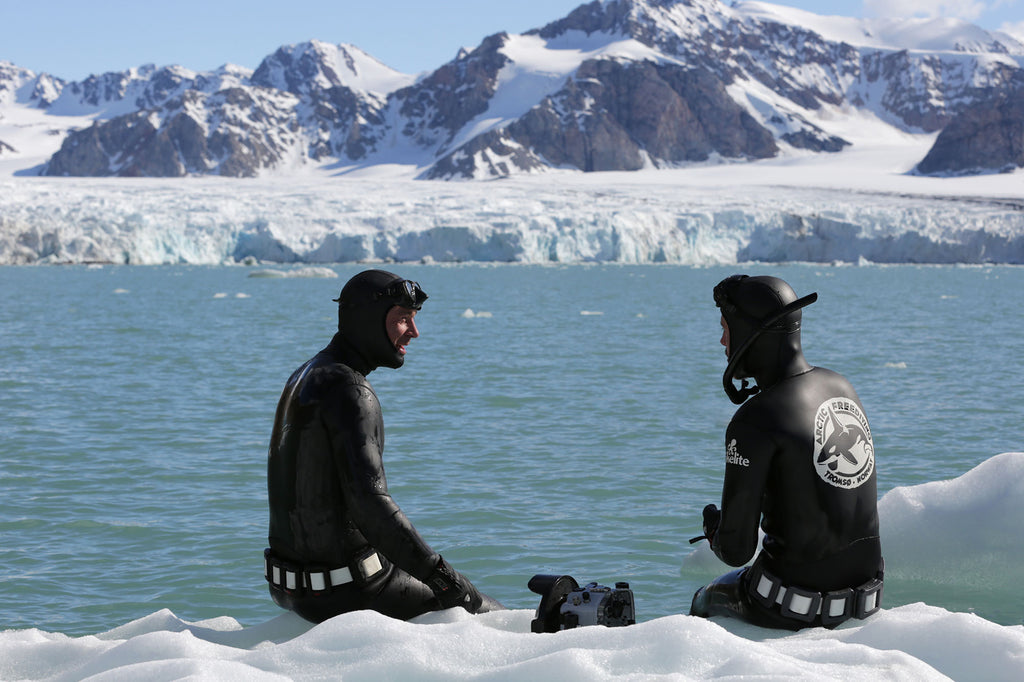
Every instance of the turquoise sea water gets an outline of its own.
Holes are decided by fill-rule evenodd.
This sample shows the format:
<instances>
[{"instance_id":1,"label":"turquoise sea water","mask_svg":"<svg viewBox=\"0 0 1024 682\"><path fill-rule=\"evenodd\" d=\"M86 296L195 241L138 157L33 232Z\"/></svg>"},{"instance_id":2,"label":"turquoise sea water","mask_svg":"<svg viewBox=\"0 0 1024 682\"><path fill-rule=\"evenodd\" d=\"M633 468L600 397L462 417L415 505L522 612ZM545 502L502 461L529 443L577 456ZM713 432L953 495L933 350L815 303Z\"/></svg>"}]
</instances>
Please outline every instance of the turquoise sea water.
<instances>
[{"instance_id":1,"label":"turquoise sea water","mask_svg":"<svg viewBox=\"0 0 1024 682\"><path fill-rule=\"evenodd\" d=\"M711 287L733 271L779 274L801 293L819 291L820 301L805 311L804 347L809 360L850 377L868 411L878 455L879 491L957 476L997 453L1022 450L1020 426L1024 402L1017 377L1022 350L1019 298L1024 269L1011 267L839 267L799 265L769 267L387 265L430 293L404 368L370 374L383 406L387 433L385 460L391 492L426 539L480 587L514 609L537 605L525 582L535 573L570 573L582 581L630 581L641 621L687 610L691 593L710 576L680 567L700 529L700 508L720 498L724 429L734 409L720 388L724 357ZM0 629L34 627L71 634L97 633L166 607L189 621L228 615L247 625L263 622L279 613L266 594L261 554L266 541L265 448L278 395L289 372L329 341L337 319L332 299L360 265L335 266L339 278L255 277L244 267L6 267L0 275ZM914 585L887 584L887 605L920 600ZM1015 623L994 597L971 606L994 621Z\"/></svg>"}]
</instances>

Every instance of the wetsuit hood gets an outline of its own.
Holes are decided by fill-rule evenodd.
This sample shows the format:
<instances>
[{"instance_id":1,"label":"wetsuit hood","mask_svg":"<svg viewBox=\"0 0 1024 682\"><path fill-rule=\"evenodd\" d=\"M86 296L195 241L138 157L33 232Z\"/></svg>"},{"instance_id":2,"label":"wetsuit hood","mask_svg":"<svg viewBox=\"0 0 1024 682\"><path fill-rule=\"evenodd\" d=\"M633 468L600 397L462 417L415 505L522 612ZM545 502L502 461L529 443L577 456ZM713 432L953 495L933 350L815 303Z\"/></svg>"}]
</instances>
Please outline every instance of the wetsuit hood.
<instances>
[{"instance_id":1,"label":"wetsuit hood","mask_svg":"<svg viewBox=\"0 0 1024 682\"><path fill-rule=\"evenodd\" d=\"M389 339L386 327L387 312L394 306L398 305L419 310L427 297L417 283L404 279L393 273L381 270L367 270L356 275L347 282L336 301L338 305L338 332L332 343L346 346L360 357L364 364L357 369L365 374L379 367L400 368L404 363L404 356Z\"/></svg>"},{"instance_id":2,"label":"wetsuit hood","mask_svg":"<svg viewBox=\"0 0 1024 682\"><path fill-rule=\"evenodd\" d=\"M790 285L777 277L734 275L723 280L714 288L714 301L721 311L729 330L729 361L723 377L723 384L727 394L734 403L740 404L759 391L767 388L782 378L807 370L809 366L803 358L800 337L802 314L801 309L817 300L816 293L798 299ZM757 386L747 387L747 378L756 378ZM732 380L740 380L743 384L737 389Z\"/></svg>"}]
</instances>

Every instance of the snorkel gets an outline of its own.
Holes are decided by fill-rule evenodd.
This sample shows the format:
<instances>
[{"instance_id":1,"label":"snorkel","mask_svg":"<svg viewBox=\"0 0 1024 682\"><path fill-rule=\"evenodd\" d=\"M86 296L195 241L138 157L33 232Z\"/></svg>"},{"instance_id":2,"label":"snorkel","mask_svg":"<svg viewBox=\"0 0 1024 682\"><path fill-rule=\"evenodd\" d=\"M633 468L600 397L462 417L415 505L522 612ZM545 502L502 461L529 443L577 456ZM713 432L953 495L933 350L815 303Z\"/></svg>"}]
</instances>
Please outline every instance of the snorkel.
<instances>
[{"instance_id":1,"label":"snorkel","mask_svg":"<svg viewBox=\"0 0 1024 682\"><path fill-rule=\"evenodd\" d=\"M751 331L737 350L730 349L727 365L723 375L723 386L728 398L738 406L761 390L758 386L749 386L747 377L740 379L741 385L737 388L734 383L734 376L746 353L765 331L782 332L799 330L799 319L792 330L776 328L776 325L787 316L815 302L818 297L817 293L812 293L787 304L777 311L760 320L746 313L734 300L734 295L743 280L747 279L748 275L732 275L721 282L714 288L714 299L732 330L730 316L737 315L753 326Z\"/></svg>"}]
</instances>

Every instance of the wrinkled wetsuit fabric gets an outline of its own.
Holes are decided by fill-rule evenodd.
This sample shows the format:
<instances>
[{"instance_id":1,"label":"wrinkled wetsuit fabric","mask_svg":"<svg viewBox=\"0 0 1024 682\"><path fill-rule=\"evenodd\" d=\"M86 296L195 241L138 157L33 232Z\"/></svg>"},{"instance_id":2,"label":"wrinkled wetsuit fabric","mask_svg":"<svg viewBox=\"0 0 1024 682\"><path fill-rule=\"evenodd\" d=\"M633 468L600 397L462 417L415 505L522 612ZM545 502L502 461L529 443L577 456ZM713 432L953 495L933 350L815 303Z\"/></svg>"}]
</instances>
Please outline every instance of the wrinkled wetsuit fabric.
<instances>
[{"instance_id":1,"label":"wrinkled wetsuit fabric","mask_svg":"<svg viewBox=\"0 0 1024 682\"><path fill-rule=\"evenodd\" d=\"M404 619L432 609L433 593L424 583L440 557L426 544L388 493L381 456L384 438L383 423L378 398L364 376L346 364L343 346L338 339L290 376L278 407L270 448L268 480L271 511L269 540L272 552L279 558L305 565L348 566L372 547L385 556L389 565L369 584L361 587L354 582L339 588L327 596L291 597L278 590L270 590L279 604L316 623L334 614L367 607Z\"/></svg>"},{"instance_id":2,"label":"wrinkled wetsuit fabric","mask_svg":"<svg viewBox=\"0 0 1024 682\"><path fill-rule=\"evenodd\" d=\"M799 351L799 331L769 337L745 362L753 376L759 367L776 366L781 372L761 371L758 384L766 387L737 410L726 431L726 463L719 525L711 540L714 553L730 566L743 566L756 552L759 523L765 534L757 563L785 584L823 593L858 586L881 575L882 569L873 442L864 410L851 384L836 372L807 365ZM746 568L729 573L696 593L691 613L695 615L733 615L762 626L794 629L821 624L819 618L809 624L781 616L777 604L769 609L749 597Z\"/></svg>"},{"instance_id":3,"label":"wrinkled wetsuit fabric","mask_svg":"<svg viewBox=\"0 0 1024 682\"><path fill-rule=\"evenodd\" d=\"M722 517L712 545L715 554L730 566L742 566L753 556L757 546L759 520L765 534L758 562L783 583L822 592L856 587L877 576L882 569L873 456L860 446L851 456L860 460L856 466L839 454L833 454L843 462L830 472L828 456L818 465L821 452L815 448L815 433L824 431L826 441L838 427L830 421L835 410L844 410L843 417L864 411L852 388L842 376L822 368L815 368L804 374L789 378L745 403L730 423L726 435L727 460L721 507ZM749 599L742 572L723 577L715 586L726 593L720 601L712 598L711 615L719 608L755 623L771 627L796 627L802 624L777 616L777 612ZM866 476L858 486L854 483L860 476Z\"/></svg>"},{"instance_id":4,"label":"wrinkled wetsuit fabric","mask_svg":"<svg viewBox=\"0 0 1024 682\"><path fill-rule=\"evenodd\" d=\"M270 507L269 541L271 554L279 560L303 566L334 568L352 566L373 550L380 555L383 569L366 580L359 579L320 595L299 591L291 593L271 584L270 591L275 603L315 623L341 613L368 608L404 620L442 607L427 583L441 557L424 541L389 493L383 465L384 429L379 400L365 376L382 362L371 360L376 352L362 343L358 348L340 331L328 346L294 372L285 386L277 408L268 456L268 491ZM483 603L474 613L502 608L498 603L482 594ZM456 574L475 595L476 591L465 577ZM386 349L377 351L376 356L387 356ZM368 333L376 337L376 325Z\"/></svg>"}]
</instances>

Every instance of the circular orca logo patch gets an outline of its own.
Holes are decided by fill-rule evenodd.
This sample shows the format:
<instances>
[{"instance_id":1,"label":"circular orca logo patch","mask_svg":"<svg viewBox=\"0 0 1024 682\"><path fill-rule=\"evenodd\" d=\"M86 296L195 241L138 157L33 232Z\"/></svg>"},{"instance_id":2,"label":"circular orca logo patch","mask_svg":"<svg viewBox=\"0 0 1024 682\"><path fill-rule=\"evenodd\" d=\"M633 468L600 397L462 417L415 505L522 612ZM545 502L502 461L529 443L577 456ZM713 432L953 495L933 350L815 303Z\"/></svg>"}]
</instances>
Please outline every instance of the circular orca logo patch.
<instances>
[{"instance_id":1,"label":"circular orca logo patch","mask_svg":"<svg viewBox=\"0 0 1024 682\"><path fill-rule=\"evenodd\" d=\"M826 482L836 487L847 489L857 488L869 479L874 469L874 452L871 434L867 419L856 402L850 398L836 397L824 401L816 411L814 423L814 443L813 462L819 476Z\"/></svg>"}]
</instances>

